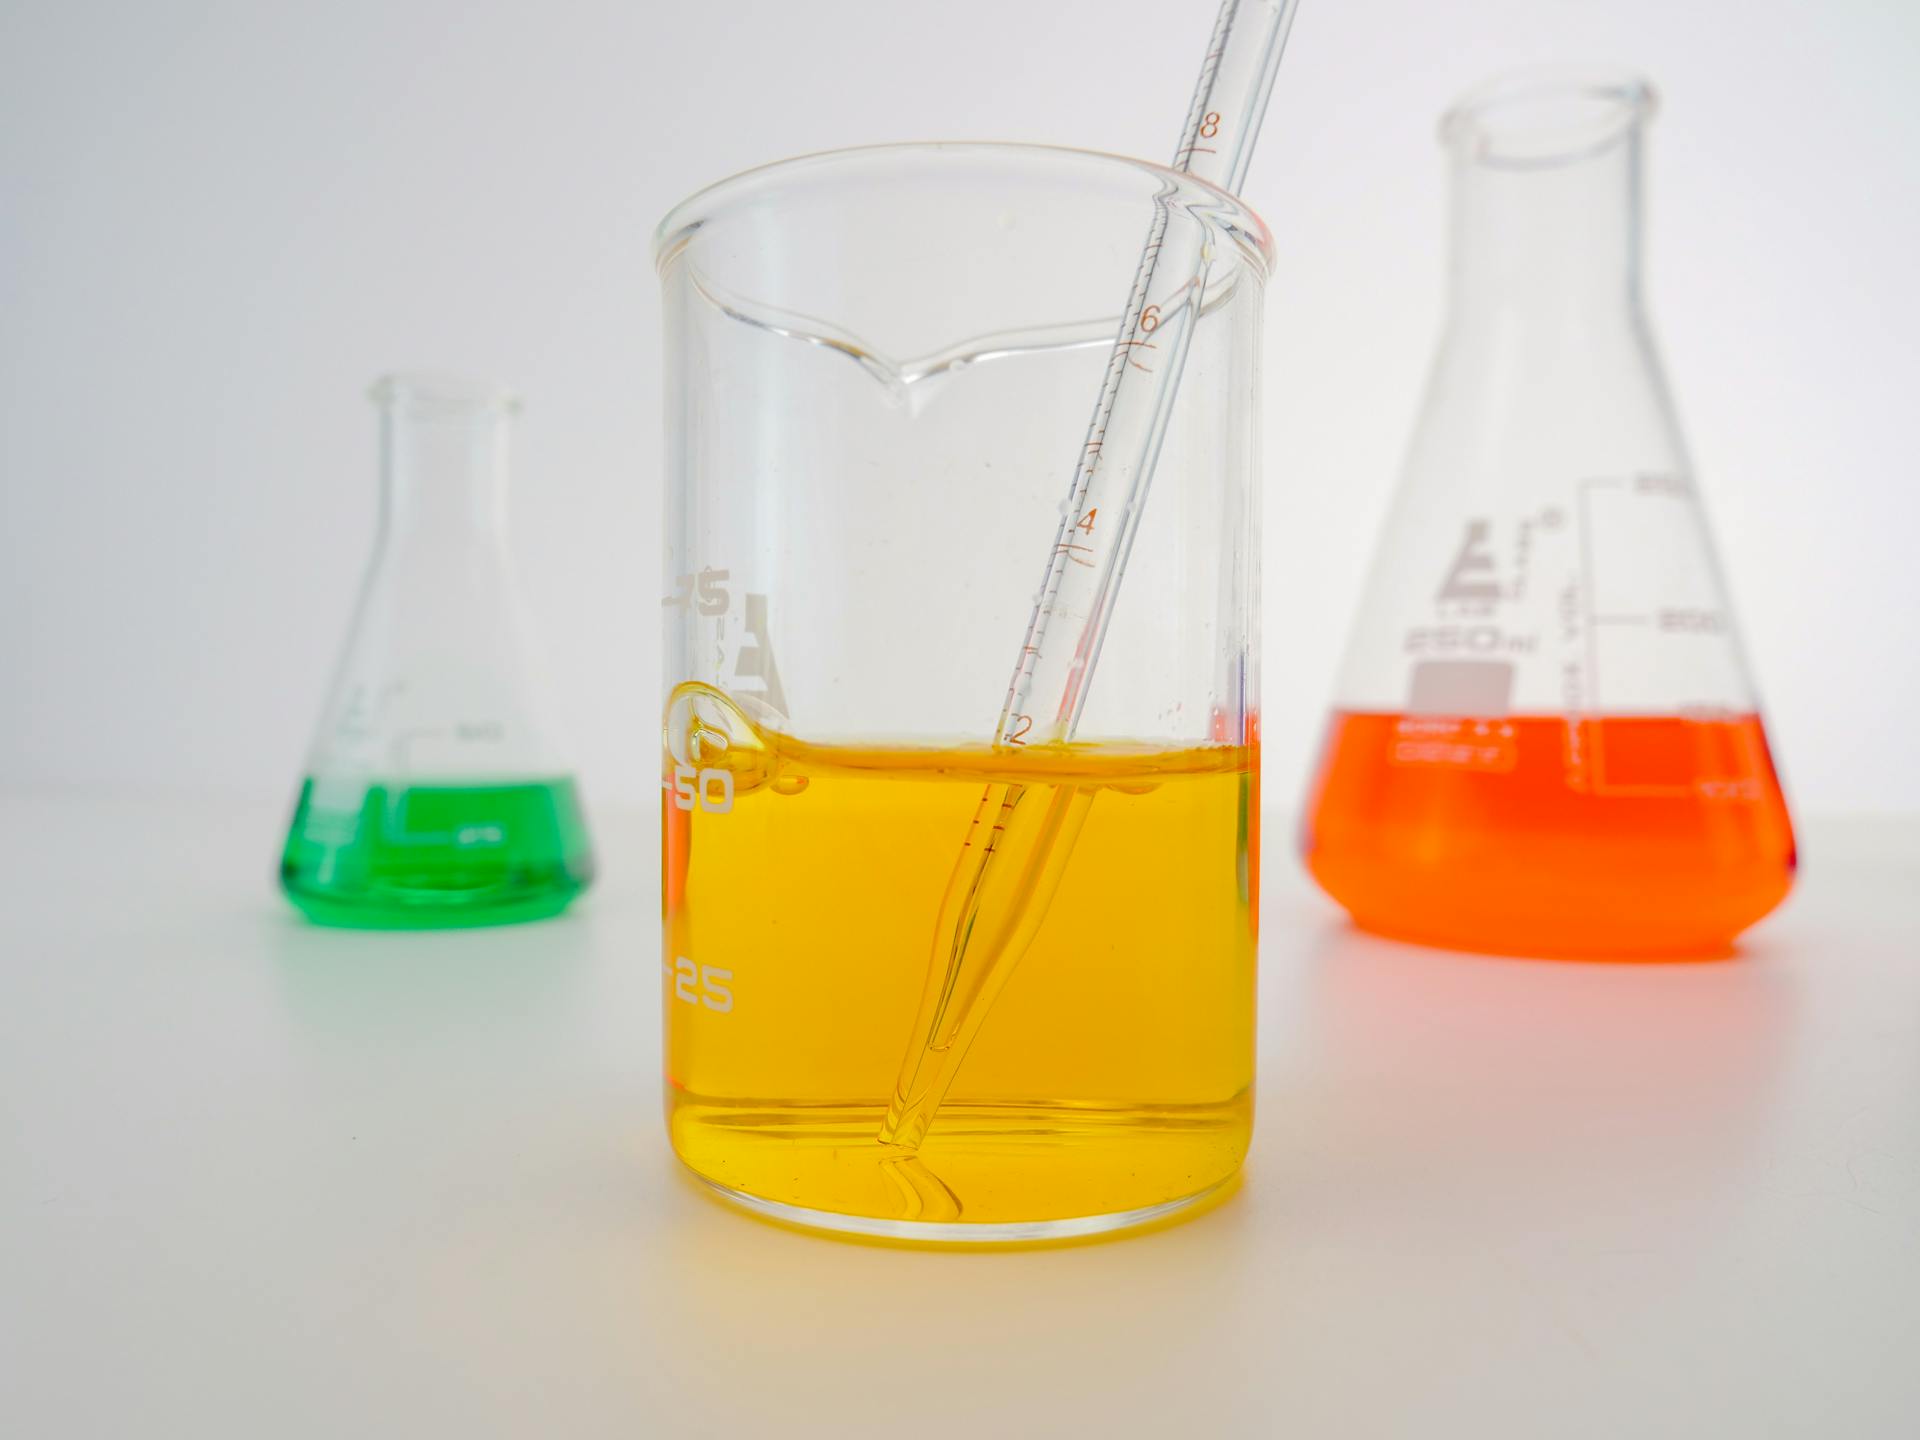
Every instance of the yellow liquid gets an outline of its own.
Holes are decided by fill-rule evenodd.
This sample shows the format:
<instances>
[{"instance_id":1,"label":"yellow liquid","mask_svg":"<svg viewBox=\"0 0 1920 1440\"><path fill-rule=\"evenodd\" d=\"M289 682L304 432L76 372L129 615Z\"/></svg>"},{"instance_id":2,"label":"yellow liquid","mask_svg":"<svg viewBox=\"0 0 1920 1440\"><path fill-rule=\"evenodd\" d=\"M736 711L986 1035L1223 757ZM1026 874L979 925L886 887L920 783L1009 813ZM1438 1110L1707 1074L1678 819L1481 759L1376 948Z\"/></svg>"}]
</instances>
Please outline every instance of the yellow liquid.
<instances>
[{"instance_id":1,"label":"yellow liquid","mask_svg":"<svg viewBox=\"0 0 1920 1440\"><path fill-rule=\"evenodd\" d=\"M1079 745L1018 751L838 748L737 733L730 749L708 757L693 787L664 785L664 997L668 1129L677 1154L696 1172L730 1191L787 1206L887 1221L998 1225L1121 1214L1194 1196L1233 1176L1246 1152L1252 1123L1257 825L1252 750L1221 745L1174 751ZM1043 915L991 1006L917 1147L881 1144L880 1131L915 1030L947 886L986 786L1023 785L1034 813L1067 785L1080 790L1085 815Z\"/></svg>"}]
</instances>

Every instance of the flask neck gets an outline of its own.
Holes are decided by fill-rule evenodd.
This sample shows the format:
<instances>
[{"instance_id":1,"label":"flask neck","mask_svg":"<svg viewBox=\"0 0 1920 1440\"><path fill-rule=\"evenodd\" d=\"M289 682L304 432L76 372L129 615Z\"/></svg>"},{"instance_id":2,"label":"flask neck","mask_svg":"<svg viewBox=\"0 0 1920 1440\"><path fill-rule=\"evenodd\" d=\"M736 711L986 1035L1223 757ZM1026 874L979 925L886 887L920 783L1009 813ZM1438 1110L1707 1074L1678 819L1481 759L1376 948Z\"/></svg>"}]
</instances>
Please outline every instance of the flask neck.
<instances>
[{"instance_id":1,"label":"flask neck","mask_svg":"<svg viewBox=\"0 0 1920 1440\"><path fill-rule=\"evenodd\" d=\"M1640 301L1643 127L1652 99L1643 84L1554 86L1467 103L1448 116L1442 130L1452 156L1450 273L1451 317L1456 324L1486 320L1558 328L1577 321L1584 330L1609 318L1628 322Z\"/></svg>"},{"instance_id":2,"label":"flask neck","mask_svg":"<svg viewBox=\"0 0 1920 1440\"><path fill-rule=\"evenodd\" d=\"M387 533L416 542L438 538L457 540L483 536L504 536L512 403L499 393L475 387L397 379L382 382L373 394L381 414L382 521Z\"/></svg>"}]
</instances>

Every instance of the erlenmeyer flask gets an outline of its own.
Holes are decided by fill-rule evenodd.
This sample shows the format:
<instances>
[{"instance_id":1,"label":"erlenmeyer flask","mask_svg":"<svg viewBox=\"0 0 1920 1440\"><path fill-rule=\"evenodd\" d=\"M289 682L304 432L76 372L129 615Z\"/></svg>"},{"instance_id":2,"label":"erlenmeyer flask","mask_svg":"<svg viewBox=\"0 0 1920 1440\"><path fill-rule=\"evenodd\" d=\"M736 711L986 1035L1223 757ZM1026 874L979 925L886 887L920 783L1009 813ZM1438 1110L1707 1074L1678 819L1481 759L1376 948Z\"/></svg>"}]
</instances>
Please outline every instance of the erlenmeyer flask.
<instances>
[{"instance_id":1,"label":"erlenmeyer flask","mask_svg":"<svg viewBox=\"0 0 1920 1440\"><path fill-rule=\"evenodd\" d=\"M1441 123L1453 166L1449 317L1405 470L1353 631L1303 832L1304 857L1316 880L1366 928L1409 939L1473 949L1546 954L1714 953L1786 895L1795 863L1793 836L1702 509L1641 304L1639 261L1643 129L1654 103L1636 76L1554 71L1518 75L1471 92Z\"/></svg>"},{"instance_id":2,"label":"erlenmeyer flask","mask_svg":"<svg viewBox=\"0 0 1920 1440\"><path fill-rule=\"evenodd\" d=\"M498 385L405 374L383 379L370 392L381 416L382 501L378 538L344 656L323 713L283 855L281 881L292 903L321 923L374 927L424 927L499 923L555 915L588 885L594 868L576 784L551 748L535 704L530 640L508 554L505 500L508 428L518 403Z\"/></svg>"}]
</instances>

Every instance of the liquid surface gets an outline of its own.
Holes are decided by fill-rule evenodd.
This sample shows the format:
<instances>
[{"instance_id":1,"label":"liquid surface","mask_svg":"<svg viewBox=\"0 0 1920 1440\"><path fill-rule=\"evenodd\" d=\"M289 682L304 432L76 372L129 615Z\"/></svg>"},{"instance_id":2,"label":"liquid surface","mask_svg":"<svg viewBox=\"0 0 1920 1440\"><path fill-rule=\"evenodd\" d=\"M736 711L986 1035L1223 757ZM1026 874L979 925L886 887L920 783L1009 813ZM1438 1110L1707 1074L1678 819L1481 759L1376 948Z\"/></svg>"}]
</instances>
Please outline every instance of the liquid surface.
<instances>
[{"instance_id":1,"label":"liquid surface","mask_svg":"<svg viewBox=\"0 0 1920 1440\"><path fill-rule=\"evenodd\" d=\"M1251 1134L1255 942L1248 852L1259 820L1250 803L1251 751L1226 745L1173 752L1072 745L1019 751L834 748L738 734L682 787L670 775L664 793L665 1000L668 1130L681 1159L717 1185L768 1201L843 1215L950 1224L1004 1224L1114 1214L1192 1196L1232 1176ZM1076 793L1083 818L1056 887L916 1149L881 1144L879 1133L921 1002L944 893L987 784Z\"/></svg>"},{"instance_id":2,"label":"liquid surface","mask_svg":"<svg viewBox=\"0 0 1920 1440\"><path fill-rule=\"evenodd\" d=\"M558 913L591 882L594 867L586 828L573 781L562 778L511 783L424 785L307 780L302 788L282 861L281 883L290 900L317 923L368 928L426 928L504 923L541 918Z\"/></svg>"},{"instance_id":3,"label":"liquid surface","mask_svg":"<svg viewBox=\"0 0 1920 1440\"><path fill-rule=\"evenodd\" d=\"M1338 711L1332 717L1303 835L1304 859L1315 878L1364 928L1414 941L1501 953L1596 956L1722 954L1735 935L1774 908L1790 889L1796 859L1791 825L1759 718L1611 717L1570 721L1554 715L1463 721Z\"/></svg>"}]
</instances>

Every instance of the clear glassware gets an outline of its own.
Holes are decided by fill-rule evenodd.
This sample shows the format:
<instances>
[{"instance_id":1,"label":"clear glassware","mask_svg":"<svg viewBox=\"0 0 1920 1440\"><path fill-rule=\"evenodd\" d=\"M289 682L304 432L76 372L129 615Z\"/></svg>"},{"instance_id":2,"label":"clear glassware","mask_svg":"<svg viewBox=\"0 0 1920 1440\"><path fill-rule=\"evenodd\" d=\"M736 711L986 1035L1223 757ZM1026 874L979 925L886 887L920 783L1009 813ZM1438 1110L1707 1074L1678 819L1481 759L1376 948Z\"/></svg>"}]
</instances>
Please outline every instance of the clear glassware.
<instances>
[{"instance_id":1,"label":"clear glassware","mask_svg":"<svg viewBox=\"0 0 1920 1440\"><path fill-rule=\"evenodd\" d=\"M927 145L836 152L751 171L691 198L663 221L656 243L666 324L668 448L663 789L664 1024L669 1135L684 1162L735 1200L803 1223L934 1241L1019 1239L1122 1227L1183 1206L1235 1174L1251 1134L1257 871L1258 345L1270 240L1257 216L1205 183L1144 162L1029 146ZM1184 369L1103 647L1073 737L995 740L1008 683L1054 548L1129 517L1061 509L1155 207L1164 207L1168 249L1199 267L1151 295L1157 325L1190 327ZM963 898L1006 962L968 998L970 1023L940 1059L952 1083L905 1135L881 1135L928 987L940 984L961 857L983 811L999 850L988 892Z\"/></svg>"},{"instance_id":2,"label":"clear glassware","mask_svg":"<svg viewBox=\"0 0 1920 1440\"><path fill-rule=\"evenodd\" d=\"M556 915L588 885L595 869L577 785L555 749L538 703L531 638L507 546L508 429L519 403L500 386L437 376L397 375L378 381L371 393L381 420L381 511L377 540L344 655L325 706L282 856L281 883L289 899L313 921L344 926L416 928L501 923Z\"/></svg>"},{"instance_id":3,"label":"clear glassware","mask_svg":"<svg viewBox=\"0 0 1920 1440\"><path fill-rule=\"evenodd\" d=\"M1304 859L1316 879L1363 927L1413 940L1501 952L1598 955L1717 952L1786 896L1796 862L1792 831L1702 504L1649 329L1641 292L1642 153L1653 93L1633 74L1553 70L1499 79L1463 97L1440 126L1453 168L1450 295L1446 327L1401 482L1353 629L1304 829Z\"/></svg>"}]
</instances>

